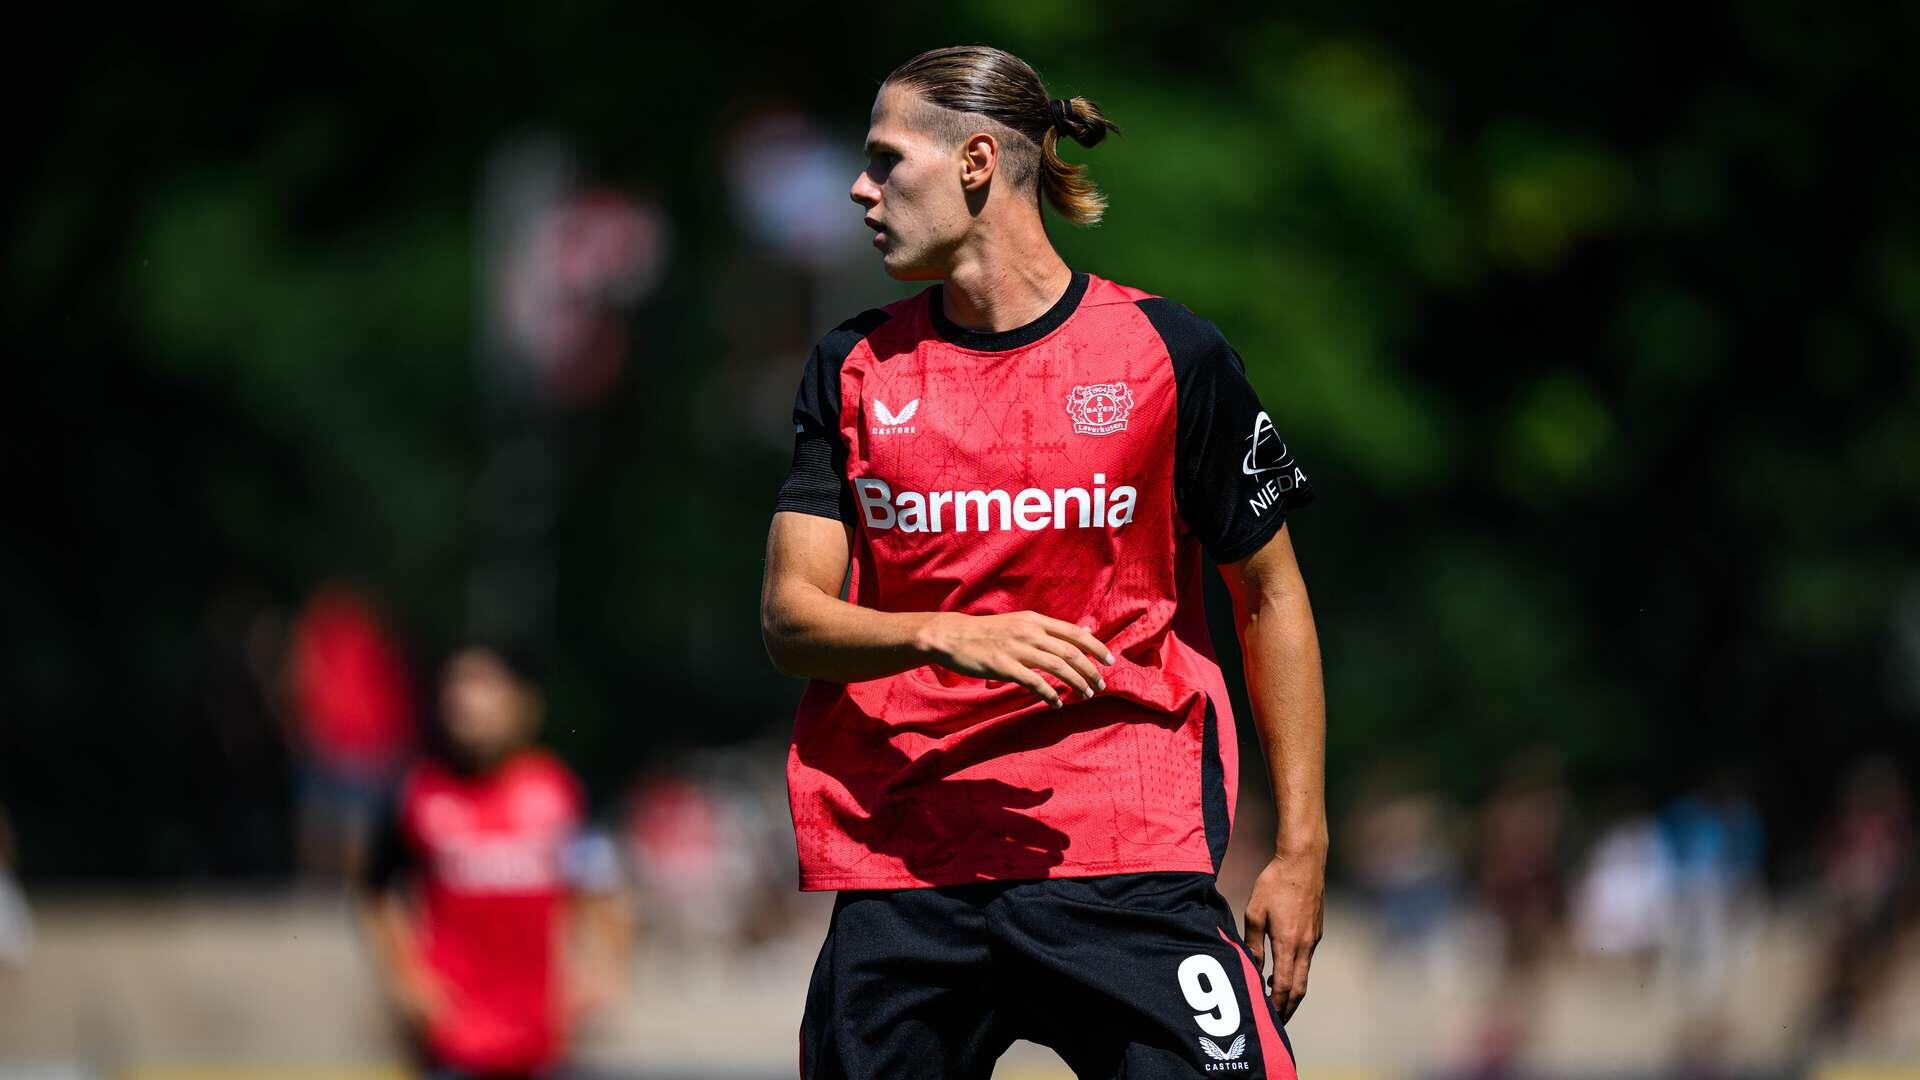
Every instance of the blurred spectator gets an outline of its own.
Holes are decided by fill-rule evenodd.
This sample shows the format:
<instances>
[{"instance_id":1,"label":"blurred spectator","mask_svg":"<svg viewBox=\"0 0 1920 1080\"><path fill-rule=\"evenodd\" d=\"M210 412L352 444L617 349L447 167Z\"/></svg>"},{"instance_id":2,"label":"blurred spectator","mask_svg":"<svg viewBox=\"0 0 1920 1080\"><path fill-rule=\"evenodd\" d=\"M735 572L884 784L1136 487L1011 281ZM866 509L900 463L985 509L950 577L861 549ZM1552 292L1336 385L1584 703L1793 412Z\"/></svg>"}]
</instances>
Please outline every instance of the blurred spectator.
<instances>
[{"instance_id":1,"label":"blurred spectator","mask_svg":"<svg viewBox=\"0 0 1920 1080\"><path fill-rule=\"evenodd\" d=\"M618 382L631 351L628 316L635 305L655 289L664 270L670 229L665 215L653 204L612 189L587 189L571 193L538 210L523 226L499 265L498 306L512 344L534 366L548 392L559 402L577 409L599 404ZM512 183L511 170L501 180Z\"/></svg>"},{"instance_id":2,"label":"blurred spectator","mask_svg":"<svg viewBox=\"0 0 1920 1080\"><path fill-rule=\"evenodd\" d=\"M1542 959L1559 925L1564 902L1564 884L1561 862L1567 800L1557 759L1538 751L1509 762L1503 781L1481 812L1479 883L1483 902L1501 925L1505 966L1514 973L1532 970Z\"/></svg>"},{"instance_id":3,"label":"blurred spectator","mask_svg":"<svg viewBox=\"0 0 1920 1080\"><path fill-rule=\"evenodd\" d=\"M4 808L0 805L0 968L25 966L32 951L33 939L33 923L24 893L15 880L18 852L11 821Z\"/></svg>"},{"instance_id":4,"label":"blurred spectator","mask_svg":"<svg viewBox=\"0 0 1920 1080\"><path fill-rule=\"evenodd\" d=\"M1488 1014L1483 1019L1469 1072L1485 1078L1510 1074L1533 1029L1539 975L1561 926L1565 888L1561 860L1567 801L1558 759L1545 751L1535 751L1509 760L1502 783L1482 809L1480 817L1478 880L1482 902L1500 929L1500 985Z\"/></svg>"},{"instance_id":5,"label":"blurred spectator","mask_svg":"<svg viewBox=\"0 0 1920 1080\"><path fill-rule=\"evenodd\" d=\"M1892 976L1902 918L1915 885L1913 809L1910 793L1897 765L1890 759L1874 756L1855 765L1842 784L1835 820L1831 823L1822 851L1822 889L1832 931L1817 1020L1819 1033L1824 1039L1844 1043L1858 1035L1883 995Z\"/></svg>"},{"instance_id":6,"label":"blurred spectator","mask_svg":"<svg viewBox=\"0 0 1920 1080\"><path fill-rule=\"evenodd\" d=\"M341 584L328 584L315 591L292 629L288 675L304 758L300 767L300 847L302 867L312 873L335 874L360 863L369 818L414 741L413 692L403 656L368 599Z\"/></svg>"},{"instance_id":7,"label":"blurred spectator","mask_svg":"<svg viewBox=\"0 0 1920 1080\"><path fill-rule=\"evenodd\" d=\"M625 820L625 839L644 911L655 939L676 947L704 949L714 945L733 946L745 933L747 913L752 909L756 874L755 845L738 803L694 776L684 766L658 770L638 780L629 798Z\"/></svg>"},{"instance_id":8,"label":"blurred spectator","mask_svg":"<svg viewBox=\"0 0 1920 1080\"><path fill-rule=\"evenodd\" d=\"M626 980L629 938L612 844L584 831L584 800L577 780L558 759L532 745L543 702L527 661L507 648L470 646L457 652L443 670L439 705L445 753L413 765L402 779L361 876L365 898L363 920L395 1008L423 1063L433 1077L544 1075L562 1060L572 1027L621 995Z\"/></svg>"},{"instance_id":9,"label":"blurred spectator","mask_svg":"<svg viewBox=\"0 0 1920 1080\"><path fill-rule=\"evenodd\" d=\"M286 875L291 854L289 733L285 710L287 630L285 614L264 590L236 580L213 592L205 609L199 683L201 708L197 710L190 794L205 842L195 848L204 868L221 877Z\"/></svg>"},{"instance_id":10,"label":"blurred spectator","mask_svg":"<svg viewBox=\"0 0 1920 1080\"><path fill-rule=\"evenodd\" d=\"M1736 940L1747 920L1740 915L1755 906L1765 845L1763 825L1740 779L1727 771L1699 790L1672 801L1661 814L1663 833L1671 850L1674 868L1674 918L1669 957L1671 972L1686 1002L1697 1008L1717 1008L1727 992Z\"/></svg>"},{"instance_id":11,"label":"blurred spectator","mask_svg":"<svg viewBox=\"0 0 1920 1080\"><path fill-rule=\"evenodd\" d=\"M1642 796L1635 792L1616 796L1617 807L1605 816L1609 822L1588 857L1574 895L1572 927L1574 944L1586 955L1634 963L1645 973L1657 959L1670 934L1675 914L1675 865L1657 821L1647 810Z\"/></svg>"},{"instance_id":12,"label":"blurred spectator","mask_svg":"<svg viewBox=\"0 0 1920 1080\"><path fill-rule=\"evenodd\" d=\"M797 860L796 844L788 805L785 766L787 739L783 733L772 738L754 740L703 754L705 780L724 799L740 836L740 847L749 853L747 895L743 900L738 935L744 945L760 944L788 932L795 917L808 910L809 896L794 889Z\"/></svg>"},{"instance_id":13,"label":"blurred spectator","mask_svg":"<svg viewBox=\"0 0 1920 1080\"><path fill-rule=\"evenodd\" d=\"M1382 933L1388 948L1432 972L1441 930L1459 908L1462 876L1456 824L1449 809L1429 790L1405 777L1396 766L1378 769L1365 784L1354 818L1348 849L1355 852L1351 869L1366 899L1381 921Z\"/></svg>"}]
</instances>

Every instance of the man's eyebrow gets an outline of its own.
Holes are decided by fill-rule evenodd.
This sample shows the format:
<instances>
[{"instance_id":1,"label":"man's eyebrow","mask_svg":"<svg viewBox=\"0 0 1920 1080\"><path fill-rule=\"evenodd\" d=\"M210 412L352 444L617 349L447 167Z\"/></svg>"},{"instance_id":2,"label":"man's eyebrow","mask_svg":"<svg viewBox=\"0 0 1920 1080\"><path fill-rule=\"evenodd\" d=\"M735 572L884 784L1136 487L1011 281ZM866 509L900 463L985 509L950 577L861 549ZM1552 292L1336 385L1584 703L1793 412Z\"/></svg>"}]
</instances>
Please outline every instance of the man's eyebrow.
<instances>
[{"instance_id":1,"label":"man's eyebrow","mask_svg":"<svg viewBox=\"0 0 1920 1080\"><path fill-rule=\"evenodd\" d=\"M869 156L874 156L880 153L898 153L898 148L884 139L870 138L865 145L865 153Z\"/></svg>"}]
</instances>

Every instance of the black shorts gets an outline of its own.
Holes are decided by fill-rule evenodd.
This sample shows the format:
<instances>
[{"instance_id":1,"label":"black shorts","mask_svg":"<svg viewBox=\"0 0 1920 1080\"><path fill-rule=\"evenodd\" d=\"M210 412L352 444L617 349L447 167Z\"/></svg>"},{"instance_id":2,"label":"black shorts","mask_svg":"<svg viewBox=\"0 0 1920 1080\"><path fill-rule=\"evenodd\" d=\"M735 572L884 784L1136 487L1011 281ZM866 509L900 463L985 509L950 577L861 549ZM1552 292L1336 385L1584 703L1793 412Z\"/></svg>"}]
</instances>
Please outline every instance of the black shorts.
<instances>
[{"instance_id":1,"label":"black shorts","mask_svg":"<svg viewBox=\"0 0 1920 1080\"><path fill-rule=\"evenodd\" d=\"M1022 1038L1054 1049L1081 1080L1212 1077L1296 1079L1291 1048L1214 876L1199 872L1151 872L926 888L840 891L810 982L800 1033L801 1080L878 1080L882 1078L987 1078L1011 1042Z\"/></svg>"}]
</instances>

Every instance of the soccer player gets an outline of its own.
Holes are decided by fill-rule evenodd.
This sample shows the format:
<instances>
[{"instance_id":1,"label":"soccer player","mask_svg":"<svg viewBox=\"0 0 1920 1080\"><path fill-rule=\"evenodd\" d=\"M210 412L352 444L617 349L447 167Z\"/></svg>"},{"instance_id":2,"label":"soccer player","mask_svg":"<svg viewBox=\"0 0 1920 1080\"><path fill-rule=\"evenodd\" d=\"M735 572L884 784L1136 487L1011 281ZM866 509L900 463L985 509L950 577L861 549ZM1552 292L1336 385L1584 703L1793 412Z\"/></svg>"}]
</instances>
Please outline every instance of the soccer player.
<instances>
[{"instance_id":1,"label":"soccer player","mask_svg":"<svg viewBox=\"0 0 1920 1080\"><path fill-rule=\"evenodd\" d=\"M578 781L556 757L532 746L542 702L525 657L510 648L472 645L455 652L443 671L439 703L446 753L408 769L373 841L363 875L363 921L391 997L429 1077L541 1077L563 1058L569 1022L617 996L627 955L627 925L618 890L619 873L611 842L583 831L583 799ZM584 941L569 944L570 928Z\"/></svg>"},{"instance_id":2,"label":"soccer player","mask_svg":"<svg viewBox=\"0 0 1920 1080\"><path fill-rule=\"evenodd\" d=\"M798 1059L803 1078L984 1077L1017 1037L1053 1047L1080 1077L1295 1076L1282 1024L1301 1000L1320 926L1327 833L1323 797L1324 711L1315 628L1284 521L1312 492L1219 331L1178 303L1068 267L1048 241L1042 203L1078 224L1099 219L1104 196L1055 150L1061 136L1093 147L1115 126L1086 98L1051 99L1028 64L998 49L965 46L920 54L885 79L872 110L865 167L850 189L891 277L936 282L915 296L853 318L819 340L796 395L796 452L771 525L761 613L768 652L782 672L808 677L786 765L803 890L839 890L804 1008ZM1203 554L1220 564L1234 604L1257 723L1278 803L1278 845L1246 905L1244 938L1216 884L1236 802L1238 740L1203 614ZM1271 997L1259 973L1272 958Z\"/></svg>"}]
</instances>

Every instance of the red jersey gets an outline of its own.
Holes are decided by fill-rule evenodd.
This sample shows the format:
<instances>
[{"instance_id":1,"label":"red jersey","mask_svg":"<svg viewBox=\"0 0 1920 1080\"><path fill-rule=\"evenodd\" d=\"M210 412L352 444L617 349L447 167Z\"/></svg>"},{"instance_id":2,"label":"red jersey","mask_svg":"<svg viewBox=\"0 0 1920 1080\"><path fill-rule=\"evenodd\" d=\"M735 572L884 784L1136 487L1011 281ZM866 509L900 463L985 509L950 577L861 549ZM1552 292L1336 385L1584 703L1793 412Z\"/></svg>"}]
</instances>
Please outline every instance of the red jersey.
<instances>
[{"instance_id":1,"label":"red jersey","mask_svg":"<svg viewBox=\"0 0 1920 1080\"><path fill-rule=\"evenodd\" d=\"M389 823L376 840L368 884L383 888L402 870L411 868L419 907L419 944L425 964L443 980L451 1005L426 1034L429 1050L440 1063L473 1071L538 1071L556 1064L564 1048L560 957L565 906L570 887L569 850L583 823L583 799L577 781L560 761L544 751L526 750L486 773L468 777L435 760L414 765L401 783Z\"/></svg>"},{"instance_id":2,"label":"red jersey","mask_svg":"<svg viewBox=\"0 0 1920 1080\"><path fill-rule=\"evenodd\" d=\"M329 584L314 594L296 621L290 648L294 700L310 749L325 765L386 779L404 758L414 737L413 698L404 656L369 603L349 589Z\"/></svg>"},{"instance_id":3,"label":"red jersey","mask_svg":"<svg viewBox=\"0 0 1920 1080\"><path fill-rule=\"evenodd\" d=\"M933 664L862 683L810 682L796 717L787 771L802 890L938 886L979 880L1065 877L1145 871L1217 871L1230 831L1239 771L1234 720L1203 612L1203 553L1230 563L1259 550L1313 491L1248 384L1240 358L1212 325L1173 301L1077 272L1065 295L1033 324L1000 333L969 331L944 318L938 286L843 324L815 346L795 401L796 461L776 507L841 518L851 530L850 602L881 610L994 614L1028 609L1088 627L1115 654L1102 691L1054 710L1021 686L961 676Z\"/></svg>"}]
</instances>

